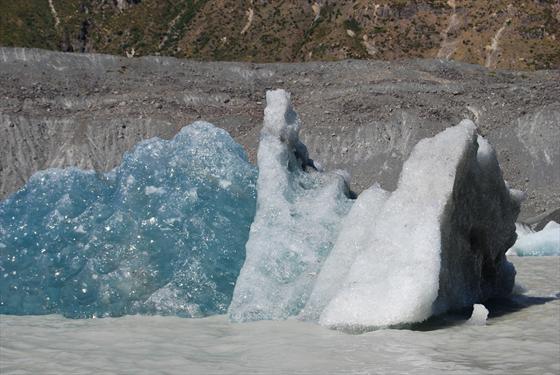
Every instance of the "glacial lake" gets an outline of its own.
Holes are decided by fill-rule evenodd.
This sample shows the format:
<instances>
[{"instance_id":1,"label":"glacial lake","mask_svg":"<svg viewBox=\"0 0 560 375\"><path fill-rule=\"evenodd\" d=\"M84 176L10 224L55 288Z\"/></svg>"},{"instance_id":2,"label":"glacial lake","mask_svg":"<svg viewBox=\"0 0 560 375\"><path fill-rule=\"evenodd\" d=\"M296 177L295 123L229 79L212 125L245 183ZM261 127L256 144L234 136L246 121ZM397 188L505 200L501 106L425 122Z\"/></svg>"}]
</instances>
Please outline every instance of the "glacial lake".
<instances>
[{"instance_id":1,"label":"glacial lake","mask_svg":"<svg viewBox=\"0 0 560 375\"><path fill-rule=\"evenodd\" d=\"M0 316L0 371L2 375L19 374L313 374L560 374L560 257L510 257L517 269L517 281L527 290L523 295L515 296L511 302L494 303L490 308L491 315L485 326L467 325L465 316L452 315L432 320L411 329L387 329L356 335L329 330L315 324L293 320L232 324L223 316L195 319L159 316L131 316L112 318L75 320L55 315L37 316Z\"/></svg>"}]
</instances>

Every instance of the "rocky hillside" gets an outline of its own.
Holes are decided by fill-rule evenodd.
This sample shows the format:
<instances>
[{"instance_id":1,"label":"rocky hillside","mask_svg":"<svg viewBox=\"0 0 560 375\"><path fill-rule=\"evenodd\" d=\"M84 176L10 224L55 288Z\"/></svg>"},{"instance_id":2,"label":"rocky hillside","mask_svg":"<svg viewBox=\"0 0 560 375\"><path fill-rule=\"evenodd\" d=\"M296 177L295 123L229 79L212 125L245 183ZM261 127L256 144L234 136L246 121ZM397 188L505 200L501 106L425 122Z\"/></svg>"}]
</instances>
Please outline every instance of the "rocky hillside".
<instances>
[{"instance_id":1,"label":"rocky hillside","mask_svg":"<svg viewBox=\"0 0 560 375\"><path fill-rule=\"evenodd\" d=\"M526 1L478 0L467 1L449 0L356 0L352 1L306 0L283 1L245 0L0 0L0 45L44 48L64 51L99 52L130 56L163 55L210 60L228 60L262 62L326 60L336 60L349 58L390 60L406 58L433 58L450 59L483 65L490 68L527 69L560 68L560 2L556 0L530 0Z\"/></svg>"}]
</instances>

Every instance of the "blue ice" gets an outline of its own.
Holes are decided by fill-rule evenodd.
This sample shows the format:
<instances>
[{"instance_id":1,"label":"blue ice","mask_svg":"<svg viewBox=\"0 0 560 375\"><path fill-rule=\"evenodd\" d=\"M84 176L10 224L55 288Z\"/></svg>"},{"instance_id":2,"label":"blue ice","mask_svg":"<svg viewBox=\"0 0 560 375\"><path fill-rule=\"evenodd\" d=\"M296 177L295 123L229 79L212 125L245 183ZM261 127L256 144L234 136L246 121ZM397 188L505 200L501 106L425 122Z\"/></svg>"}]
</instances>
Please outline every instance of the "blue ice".
<instances>
[{"instance_id":1,"label":"blue ice","mask_svg":"<svg viewBox=\"0 0 560 375\"><path fill-rule=\"evenodd\" d=\"M225 131L203 122L197 122L185 128L171 140L153 139L142 142L123 157L122 164L109 173L99 174L74 168L46 170L33 175L23 189L0 203L0 314L37 314L60 313L70 317L114 316L139 313L173 314L193 317L225 312L230 302L235 281L245 258L245 246L255 211L257 169L249 163L243 150Z\"/></svg>"}]
</instances>

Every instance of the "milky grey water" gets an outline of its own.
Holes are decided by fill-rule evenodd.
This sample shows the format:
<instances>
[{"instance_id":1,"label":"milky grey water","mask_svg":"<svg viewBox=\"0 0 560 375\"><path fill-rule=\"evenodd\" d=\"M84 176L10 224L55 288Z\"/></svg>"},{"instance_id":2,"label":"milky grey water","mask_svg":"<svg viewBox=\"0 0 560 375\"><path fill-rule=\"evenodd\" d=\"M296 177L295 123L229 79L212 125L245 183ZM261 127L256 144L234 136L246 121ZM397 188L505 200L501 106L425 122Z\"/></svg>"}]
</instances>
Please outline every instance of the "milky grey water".
<instances>
[{"instance_id":1,"label":"milky grey water","mask_svg":"<svg viewBox=\"0 0 560 375\"><path fill-rule=\"evenodd\" d=\"M524 296L517 297L517 303L496 305L493 310L498 316L491 318L486 326L473 326L451 317L422 325L415 330L381 330L359 335L351 335L326 329L314 324L295 321L266 322L230 324L224 316L199 319L153 316L136 316L83 320L72 320L57 316L0 316L0 371L1 375L16 374L280 374L394 374L403 373L426 374L560 374L560 368L560 286L560 257L512 258L518 270L518 280L528 289Z\"/></svg>"}]
</instances>

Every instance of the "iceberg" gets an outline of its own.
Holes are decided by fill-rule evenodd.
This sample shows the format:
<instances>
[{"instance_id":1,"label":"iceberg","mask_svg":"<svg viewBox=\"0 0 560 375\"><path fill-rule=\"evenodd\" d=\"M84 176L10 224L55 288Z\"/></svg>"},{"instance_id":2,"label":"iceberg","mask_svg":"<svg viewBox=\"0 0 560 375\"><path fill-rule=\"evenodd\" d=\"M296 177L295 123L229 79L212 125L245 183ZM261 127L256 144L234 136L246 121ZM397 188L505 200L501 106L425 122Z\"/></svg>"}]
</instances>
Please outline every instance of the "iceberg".
<instances>
[{"instance_id":1,"label":"iceberg","mask_svg":"<svg viewBox=\"0 0 560 375\"><path fill-rule=\"evenodd\" d=\"M515 223L524 194L508 187L503 178L493 147L477 133L476 127L469 119L417 144L403 166L396 191L388 192L376 184L355 197L349 188L349 175L342 171L325 172L309 155L299 136L301 122L284 90L267 91L267 102L258 153L258 170L248 162L243 150L226 132L202 121L186 127L172 140L151 139L138 144L115 170L104 174L72 168L47 170L34 175L23 189L0 204L0 314L35 314L60 313L70 317L113 316L141 313L197 317L227 312L232 322L295 318L314 321L331 328L355 332L391 326L405 326L451 310L474 306L477 316L483 316L480 302L511 294L516 272L504 253L513 246L521 256L534 251L558 253L560 226L551 224L545 230L517 238Z\"/></svg>"},{"instance_id":2,"label":"iceberg","mask_svg":"<svg viewBox=\"0 0 560 375\"><path fill-rule=\"evenodd\" d=\"M502 176L494 150L486 140L478 135L474 124L467 120L417 144L403 167L397 189L389 193L376 184L351 200L347 183L342 172L328 173L318 170L298 136L301 124L290 103L289 94L281 90L267 92L267 106L258 154L257 209L246 248L246 259L237 281L228 313L232 321L297 318L314 321L331 328L354 331L391 326L400 326L423 321L431 316L481 303L490 298L511 294L516 272L504 255L516 240L515 223L524 194L508 187Z\"/></svg>"},{"instance_id":3,"label":"iceberg","mask_svg":"<svg viewBox=\"0 0 560 375\"><path fill-rule=\"evenodd\" d=\"M103 174L71 168L46 170L33 175L23 189L0 203L0 314L36 314L59 313L69 317L114 316L139 313L174 314L189 317L201 316L225 312L230 302L234 284L245 257L244 247L255 210L256 169L249 163L243 150L225 131L203 122L198 122L184 128L171 140L152 139L142 142L123 157L122 164L111 172Z\"/></svg>"},{"instance_id":4,"label":"iceberg","mask_svg":"<svg viewBox=\"0 0 560 375\"><path fill-rule=\"evenodd\" d=\"M344 280L334 279L339 288L320 314L319 323L332 328L355 331L420 322L436 314L473 305L493 297L507 295L511 292L514 282L515 270L505 257L505 252L515 241L515 220L519 212L519 193L509 190L504 181L494 152L489 143L477 134L475 124L465 119L458 125L418 143L403 166L397 189L385 200L375 200L369 211L376 217L364 227L360 221L343 225L345 228L359 226L368 233L355 250L351 242L339 247L351 249L353 260ZM317 282L315 289L333 290ZM329 276L320 275L319 280L331 280Z\"/></svg>"},{"instance_id":5,"label":"iceberg","mask_svg":"<svg viewBox=\"0 0 560 375\"><path fill-rule=\"evenodd\" d=\"M532 232L526 231L520 234L517 240L513 246L508 252L509 255L526 256L560 256L560 224L553 221L550 221L543 229L537 232Z\"/></svg>"},{"instance_id":6,"label":"iceberg","mask_svg":"<svg viewBox=\"0 0 560 375\"><path fill-rule=\"evenodd\" d=\"M282 89L266 93L267 104L258 152L257 209L246 247L246 259L237 281L229 311L230 320L245 321L269 319L283 319L297 315L306 304L321 266L330 253L338 234L341 218L347 214L352 204L346 176L339 172L322 172L309 157L305 145L299 140L300 120L290 103L290 95Z\"/></svg>"}]
</instances>

